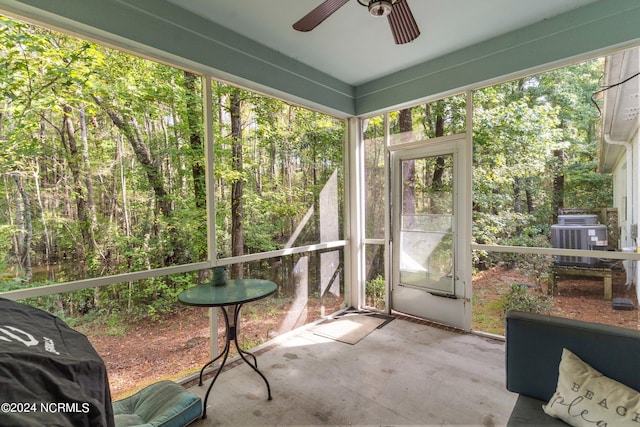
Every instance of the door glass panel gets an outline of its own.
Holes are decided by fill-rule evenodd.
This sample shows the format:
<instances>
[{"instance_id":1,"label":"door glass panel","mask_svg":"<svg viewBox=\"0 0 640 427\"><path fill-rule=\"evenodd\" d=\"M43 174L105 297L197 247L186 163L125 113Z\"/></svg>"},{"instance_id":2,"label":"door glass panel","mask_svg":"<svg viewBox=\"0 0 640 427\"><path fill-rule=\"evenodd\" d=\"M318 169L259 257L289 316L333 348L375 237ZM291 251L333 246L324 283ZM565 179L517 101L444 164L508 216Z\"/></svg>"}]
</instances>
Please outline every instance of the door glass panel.
<instances>
[{"instance_id":1,"label":"door glass panel","mask_svg":"<svg viewBox=\"0 0 640 427\"><path fill-rule=\"evenodd\" d=\"M440 155L401 161L402 184L401 193L400 244L401 249L399 261L401 285L423 288L445 294L454 294L453 259L453 231L454 209L453 176L453 154Z\"/></svg>"}]
</instances>

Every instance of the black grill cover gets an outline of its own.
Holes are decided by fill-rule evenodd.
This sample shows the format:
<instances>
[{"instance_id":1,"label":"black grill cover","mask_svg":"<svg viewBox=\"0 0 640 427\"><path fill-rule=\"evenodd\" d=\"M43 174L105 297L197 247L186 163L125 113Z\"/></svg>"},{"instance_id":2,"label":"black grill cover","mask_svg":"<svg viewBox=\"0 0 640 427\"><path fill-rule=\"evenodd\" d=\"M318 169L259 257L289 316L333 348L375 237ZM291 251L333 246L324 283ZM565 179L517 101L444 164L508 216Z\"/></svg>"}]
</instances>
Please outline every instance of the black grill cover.
<instances>
[{"instance_id":1,"label":"black grill cover","mask_svg":"<svg viewBox=\"0 0 640 427\"><path fill-rule=\"evenodd\" d=\"M69 327L60 319L50 314L29 306L0 298L0 426L114 426L113 412L106 368L102 360L85 336Z\"/></svg>"}]
</instances>

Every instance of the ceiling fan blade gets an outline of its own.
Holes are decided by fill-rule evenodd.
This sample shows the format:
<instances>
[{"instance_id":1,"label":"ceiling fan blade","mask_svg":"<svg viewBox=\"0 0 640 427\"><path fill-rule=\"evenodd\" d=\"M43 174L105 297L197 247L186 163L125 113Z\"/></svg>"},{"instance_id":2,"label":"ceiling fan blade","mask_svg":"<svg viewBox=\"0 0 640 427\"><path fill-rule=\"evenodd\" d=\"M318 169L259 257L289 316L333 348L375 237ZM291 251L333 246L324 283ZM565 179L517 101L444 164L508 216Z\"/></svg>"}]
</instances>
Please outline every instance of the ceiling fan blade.
<instances>
[{"instance_id":1,"label":"ceiling fan blade","mask_svg":"<svg viewBox=\"0 0 640 427\"><path fill-rule=\"evenodd\" d=\"M397 44L404 44L413 41L420 35L420 31L406 0L399 0L392 5L392 12L387 16L396 45Z\"/></svg>"},{"instance_id":2,"label":"ceiling fan blade","mask_svg":"<svg viewBox=\"0 0 640 427\"><path fill-rule=\"evenodd\" d=\"M312 30L332 14L349 1L350 0L326 0L321 4L295 23L293 24L293 28L298 31L306 32Z\"/></svg>"}]
</instances>

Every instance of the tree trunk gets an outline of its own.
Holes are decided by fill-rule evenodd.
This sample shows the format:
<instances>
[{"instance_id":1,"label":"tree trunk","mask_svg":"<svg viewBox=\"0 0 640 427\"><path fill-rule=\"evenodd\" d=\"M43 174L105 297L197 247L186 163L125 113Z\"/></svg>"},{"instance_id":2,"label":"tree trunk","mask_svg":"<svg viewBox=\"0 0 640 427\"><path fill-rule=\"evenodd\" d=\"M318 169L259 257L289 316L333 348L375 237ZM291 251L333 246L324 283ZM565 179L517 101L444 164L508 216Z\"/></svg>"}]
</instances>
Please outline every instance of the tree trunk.
<instances>
[{"instance_id":1,"label":"tree trunk","mask_svg":"<svg viewBox=\"0 0 640 427\"><path fill-rule=\"evenodd\" d=\"M69 168L73 178L73 189L77 213L77 219L82 237L82 244L78 249L77 255L79 259L86 259L87 250L93 249L93 239L91 227L91 221L88 208L86 187L82 183L82 178L84 174L81 164L81 159L72 118L72 107L64 103L62 107L64 112L62 131L63 146L67 147L67 159Z\"/></svg>"},{"instance_id":2,"label":"tree trunk","mask_svg":"<svg viewBox=\"0 0 640 427\"><path fill-rule=\"evenodd\" d=\"M12 206L14 202L14 198L12 198L9 190L8 175L3 174L3 184L6 189L5 195L9 224L12 229L22 230L25 229L18 224L20 219L18 214L16 213L14 223L14 215L12 210ZM17 233L12 233L12 243L14 256L18 261L18 266L21 267L20 252L20 244L19 239L22 237ZM16 190L15 195L15 202L17 211L20 211L21 203L19 198L19 194Z\"/></svg>"},{"instance_id":3,"label":"tree trunk","mask_svg":"<svg viewBox=\"0 0 640 427\"><path fill-rule=\"evenodd\" d=\"M561 209L564 208L564 160L565 156L563 150L559 149L553 152L555 159L553 167L553 195L552 202L553 222L557 224L557 216Z\"/></svg>"},{"instance_id":4,"label":"tree trunk","mask_svg":"<svg viewBox=\"0 0 640 427\"><path fill-rule=\"evenodd\" d=\"M204 209L206 205L206 197L204 157L202 134L202 109L199 101L201 98L197 90L196 84L199 80L199 77L185 70L184 75L184 86L186 90L187 125L189 130L189 142L191 150L192 160L192 173L194 189L195 203L196 207L200 209Z\"/></svg>"},{"instance_id":5,"label":"tree trunk","mask_svg":"<svg viewBox=\"0 0 640 427\"><path fill-rule=\"evenodd\" d=\"M232 154L232 168L238 174L239 178L234 181L232 185L231 207L232 225L231 231L232 247L232 256L239 256L244 254L243 223L243 180L242 176L243 170L241 112L241 100L239 90L235 89L232 94L230 100L231 130L233 143ZM236 263L231 266L231 277L235 279L239 279L243 278L242 263Z\"/></svg>"},{"instance_id":6,"label":"tree trunk","mask_svg":"<svg viewBox=\"0 0 640 427\"><path fill-rule=\"evenodd\" d=\"M404 162L403 161L402 174L403 183L402 187L403 191L402 198L402 215L413 215L415 212L415 160L409 160ZM410 132L412 129L412 122L411 109L404 109L399 111L399 129L401 133Z\"/></svg>"},{"instance_id":7,"label":"tree trunk","mask_svg":"<svg viewBox=\"0 0 640 427\"><path fill-rule=\"evenodd\" d=\"M95 233L98 228L98 223L95 204L92 176L90 172L91 168L89 158L89 147L87 133L86 120L84 104L81 104L79 110L82 147L82 158L81 171L84 178L84 182L86 189L86 200L90 225L89 230L91 241L91 248L94 250L100 250L95 240ZM103 253L100 257L104 258Z\"/></svg>"},{"instance_id":8,"label":"tree trunk","mask_svg":"<svg viewBox=\"0 0 640 427\"><path fill-rule=\"evenodd\" d=\"M82 155L81 172L83 177L86 190L86 201L88 213L88 234L90 253L100 253L100 258L104 261L105 257L95 240L95 232L98 228L98 223L93 193L93 186L90 162L89 159L89 148L87 132L86 119L84 104L82 102L79 107L79 114L81 135L82 147ZM99 309L101 306L100 297L100 287L94 287L94 306ZM90 270L95 263L89 263L88 267Z\"/></svg>"},{"instance_id":9,"label":"tree trunk","mask_svg":"<svg viewBox=\"0 0 640 427\"><path fill-rule=\"evenodd\" d=\"M433 175L432 185L437 188L442 188L442 181L444 170L445 165L445 161L444 157L440 156L436 159L436 163ZM444 118L441 113L437 113L436 117L435 130L435 136L439 137L444 135Z\"/></svg>"},{"instance_id":10,"label":"tree trunk","mask_svg":"<svg viewBox=\"0 0 640 427\"><path fill-rule=\"evenodd\" d=\"M521 187L522 179L520 178L515 178L514 181L513 186L514 202L514 206L513 208L515 213L521 213L522 211L521 203L522 199L521 194Z\"/></svg>"},{"instance_id":11,"label":"tree trunk","mask_svg":"<svg viewBox=\"0 0 640 427\"><path fill-rule=\"evenodd\" d=\"M412 112L410 108L399 110L399 116L398 120L399 130L401 137L401 142L411 142L414 137L412 132L413 128L412 117Z\"/></svg>"},{"instance_id":12,"label":"tree trunk","mask_svg":"<svg viewBox=\"0 0 640 427\"><path fill-rule=\"evenodd\" d=\"M24 186L23 177L18 173L13 173L12 176L18 192L19 198L19 204L16 213L18 219L17 223L22 224L22 235L19 241L19 254L25 274L26 283L30 283L32 276L31 244L33 234L32 227L31 204L29 195Z\"/></svg>"},{"instance_id":13,"label":"tree trunk","mask_svg":"<svg viewBox=\"0 0 640 427\"><path fill-rule=\"evenodd\" d=\"M116 111L105 103L102 99L94 95L93 99L107 114L113 123L124 135L131 146L138 160L142 165L145 171L149 183L153 189L156 200L156 206L165 217L171 217L171 202L165 189L160 166L153 158L149 148L145 142L144 138L139 126L134 118L121 115Z\"/></svg>"},{"instance_id":14,"label":"tree trunk","mask_svg":"<svg viewBox=\"0 0 640 427\"><path fill-rule=\"evenodd\" d=\"M120 173L119 182L121 190L122 198L122 211L124 224L125 234L127 238L131 236L131 224L129 210L125 164L124 160L125 158L124 153L124 149L123 144L120 138L117 138L116 145L116 150Z\"/></svg>"},{"instance_id":15,"label":"tree trunk","mask_svg":"<svg viewBox=\"0 0 640 427\"><path fill-rule=\"evenodd\" d=\"M51 250L52 246L52 240L47 225L45 208L43 204L41 190L40 192L41 166L42 162L45 166L45 176L46 174L46 163L39 159L35 161L34 182L37 200L40 211L40 215L44 238L44 248L45 252L44 263L50 264L52 256ZM40 126L39 139L41 144L46 144L45 140L46 136L45 131L45 121L42 117L40 120Z\"/></svg>"},{"instance_id":16,"label":"tree trunk","mask_svg":"<svg viewBox=\"0 0 640 427\"><path fill-rule=\"evenodd\" d=\"M526 180L525 178L525 191L527 208L527 212L531 215L534 211L534 203L533 199L531 179L527 178Z\"/></svg>"},{"instance_id":17,"label":"tree trunk","mask_svg":"<svg viewBox=\"0 0 640 427\"><path fill-rule=\"evenodd\" d=\"M40 181L39 168L34 173L34 182L36 191L36 195L38 203L39 208L41 213L41 219L43 230L45 250L45 257L44 262L49 265L51 261L51 238L49 234L45 216L45 209L42 202L42 197L40 189Z\"/></svg>"}]
</instances>

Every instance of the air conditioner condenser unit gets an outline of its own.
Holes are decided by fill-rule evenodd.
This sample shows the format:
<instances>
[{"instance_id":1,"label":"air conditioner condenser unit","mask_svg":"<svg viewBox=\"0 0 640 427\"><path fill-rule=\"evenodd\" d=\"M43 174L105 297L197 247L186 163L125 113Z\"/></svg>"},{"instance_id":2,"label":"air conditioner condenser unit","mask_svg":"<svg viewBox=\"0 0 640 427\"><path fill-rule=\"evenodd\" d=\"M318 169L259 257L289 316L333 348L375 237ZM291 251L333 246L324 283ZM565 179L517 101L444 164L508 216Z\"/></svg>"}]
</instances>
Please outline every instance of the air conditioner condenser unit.
<instances>
[{"instance_id":1,"label":"air conditioner condenser unit","mask_svg":"<svg viewBox=\"0 0 640 427\"><path fill-rule=\"evenodd\" d=\"M551 226L551 240L553 248L592 250L606 250L608 245L607 236L607 226L598 224L596 215L561 215L559 218L559 223ZM597 258L581 256L558 256L554 257L557 264L568 265L578 265L591 266L597 263Z\"/></svg>"}]
</instances>

